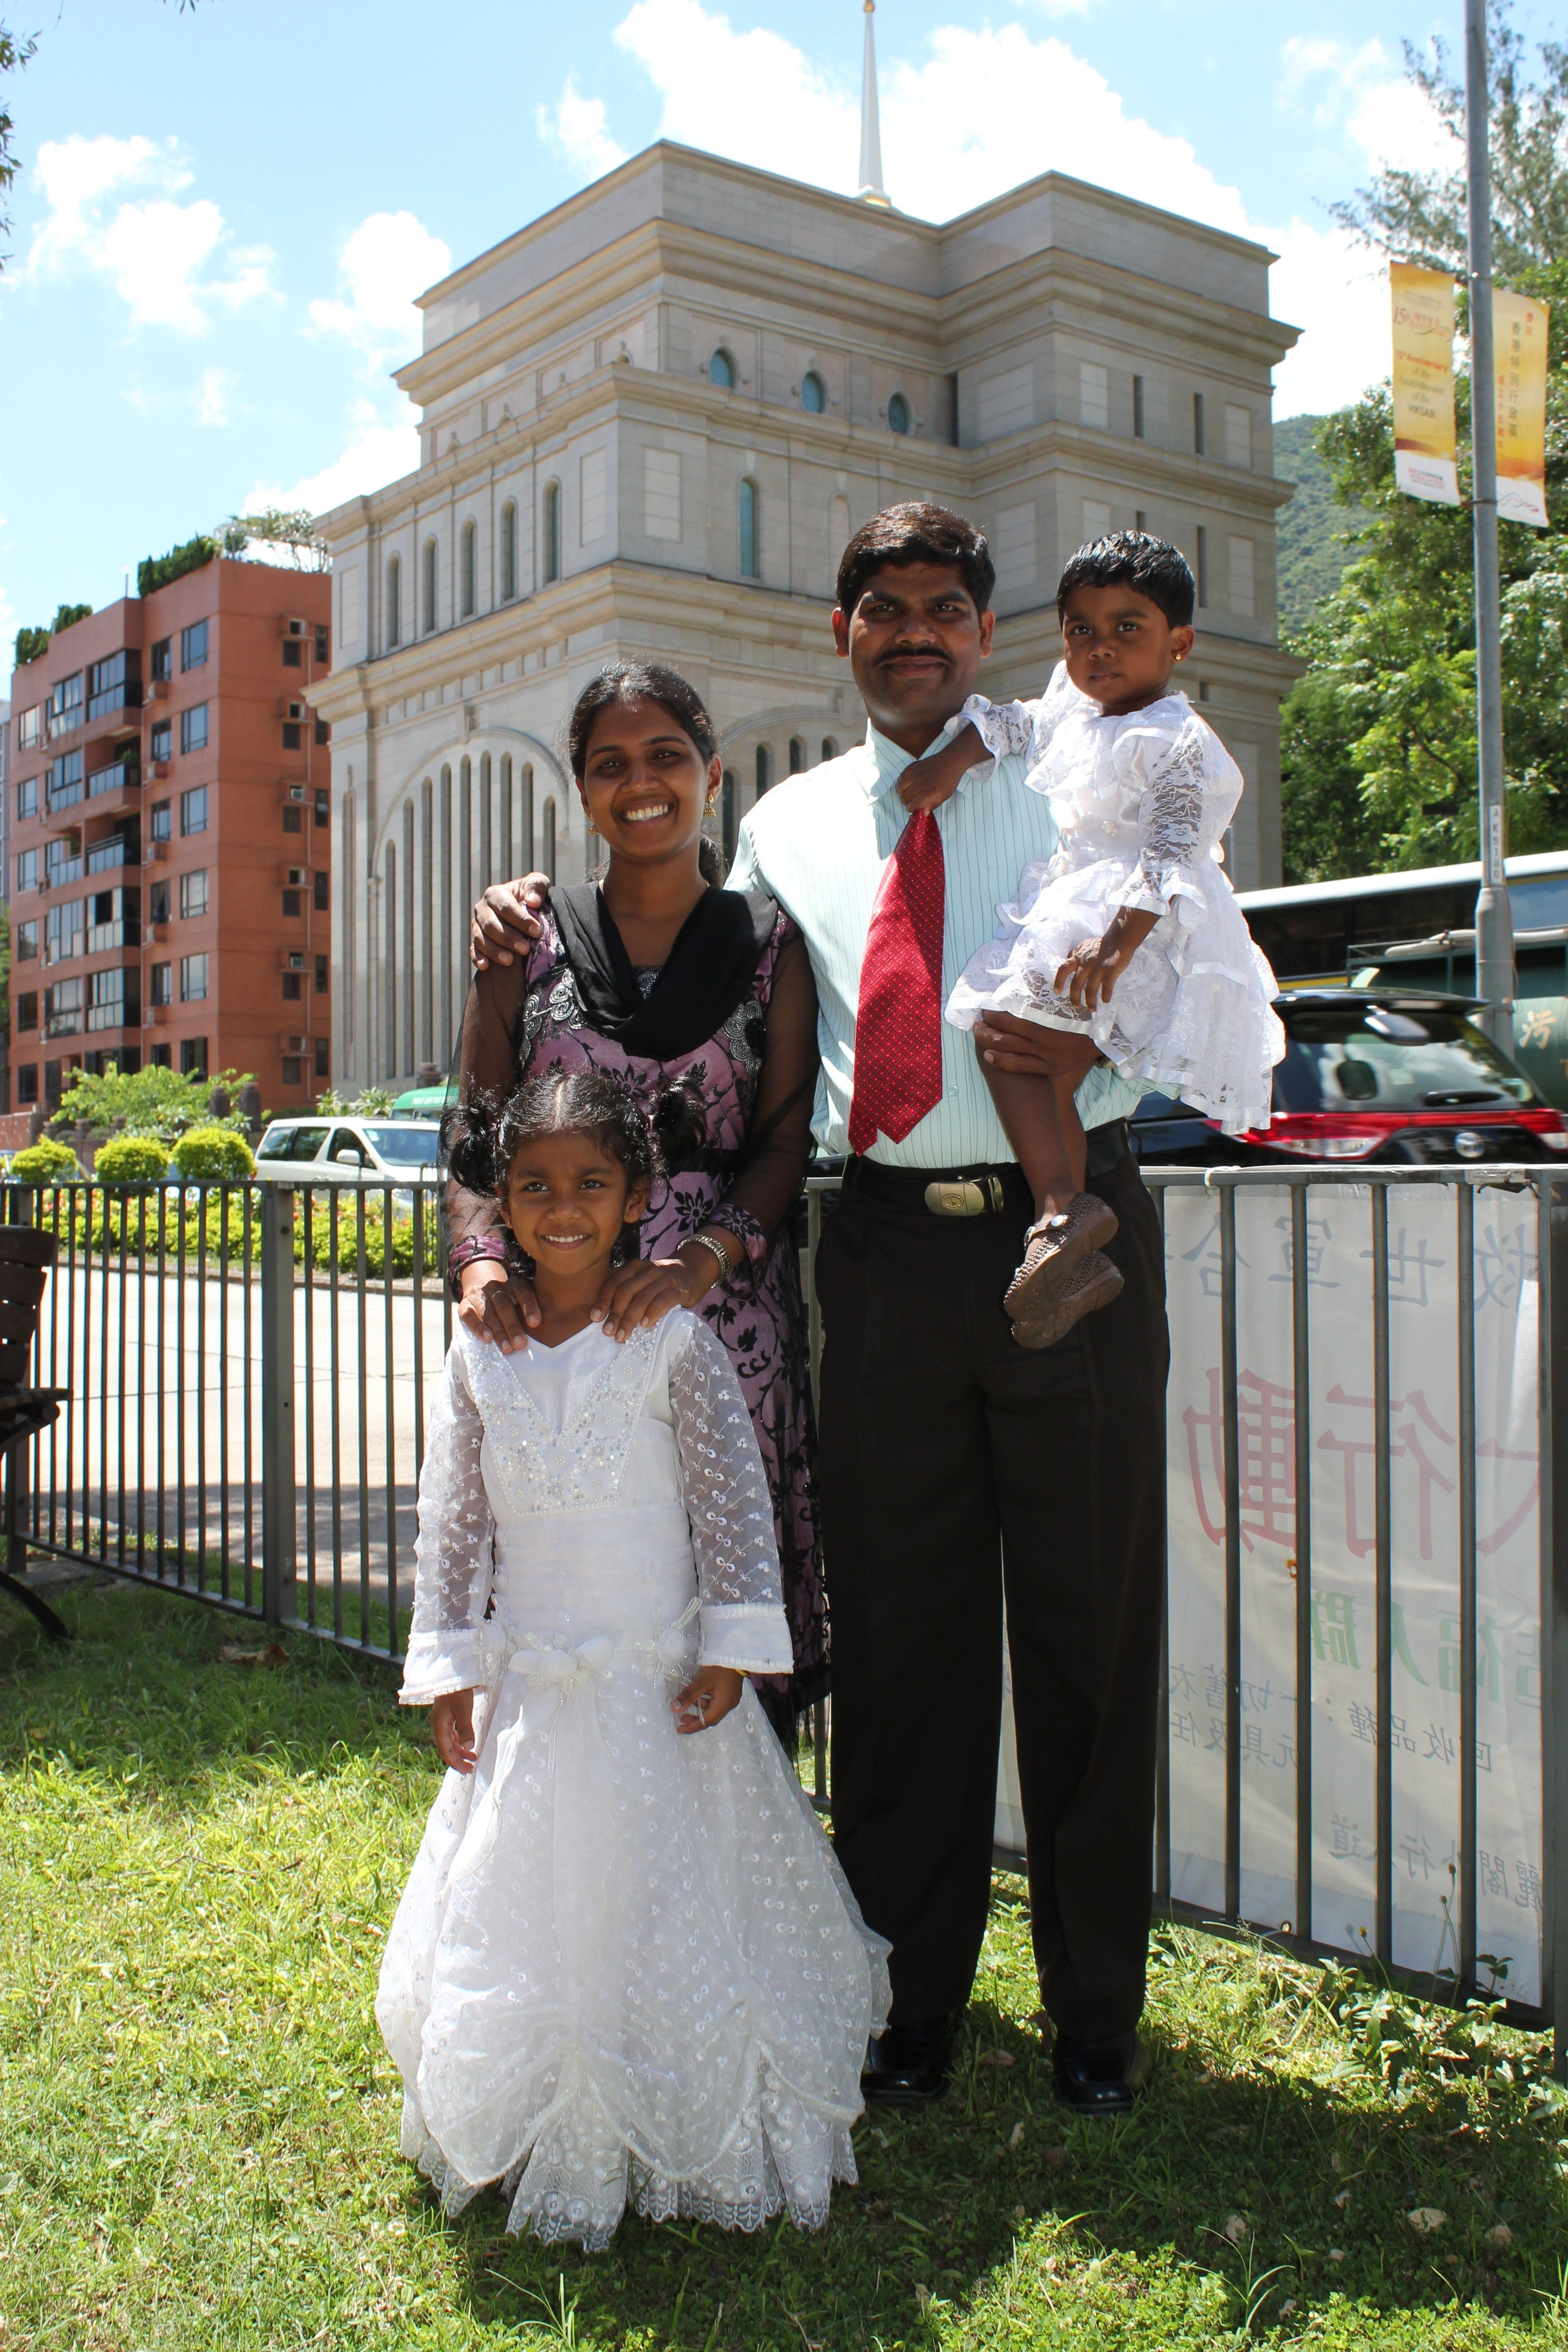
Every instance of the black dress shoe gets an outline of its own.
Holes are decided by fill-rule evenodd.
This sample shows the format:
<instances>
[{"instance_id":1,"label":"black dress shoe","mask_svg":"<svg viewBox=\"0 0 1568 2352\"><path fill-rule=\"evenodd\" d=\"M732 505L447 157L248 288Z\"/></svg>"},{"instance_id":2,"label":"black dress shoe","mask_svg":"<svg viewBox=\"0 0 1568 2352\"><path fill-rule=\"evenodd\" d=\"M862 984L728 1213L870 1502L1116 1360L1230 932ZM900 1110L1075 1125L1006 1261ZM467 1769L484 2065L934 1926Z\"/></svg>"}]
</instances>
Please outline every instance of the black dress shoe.
<instances>
[{"instance_id":1,"label":"black dress shoe","mask_svg":"<svg viewBox=\"0 0 1568 2352\"><path fill-rule=\"evenodd\" d=\"M868 2103L914 2105L937 2100L947 2091L952 2058L952 2020L945 2015L930 2020L890 2024L880 2037L869 2042L867 2062L861 2076L862 2094Z\"/></svg>"},{"instance_id":2,"label":"black dress shoe","mask_svg":"<svg viewBox=\"0 0 1568 2352\"><path fill-rule=\"evenodd\" d=\"M1053 2050L1053 2070L1058 2096L1074 2112L1088 2116L1112 2117L1129 2113L1149 2079L1152 2061L1146 2045L1135 2032L1096 2042L1080 2041L1058 2032Z\"/></svg>"}]
</instances>

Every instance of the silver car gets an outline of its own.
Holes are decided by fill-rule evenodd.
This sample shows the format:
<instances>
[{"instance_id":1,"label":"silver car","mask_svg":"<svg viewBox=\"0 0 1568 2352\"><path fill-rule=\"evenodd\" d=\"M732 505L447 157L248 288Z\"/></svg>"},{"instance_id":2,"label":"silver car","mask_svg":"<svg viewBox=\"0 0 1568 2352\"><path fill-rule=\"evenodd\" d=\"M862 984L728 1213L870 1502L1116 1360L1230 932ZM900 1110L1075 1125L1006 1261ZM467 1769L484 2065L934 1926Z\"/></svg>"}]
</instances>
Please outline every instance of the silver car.
<instances>
[{"instance_id":1,"label":"silver car","mask_svg":"<svg viewBox=\"0 0 1568 2352\"><path fill-rule=\"evenodd\" d=\"M269 1124L257 1150L258 1174L266 1179L297 1185L357 1184L378 1189L391 1183L405 1188L415 1183L436 1184L438 1175L439 1122L431 1120L318 1117L300 1119L276 1119Z\"/></svg>"}]
</instances>

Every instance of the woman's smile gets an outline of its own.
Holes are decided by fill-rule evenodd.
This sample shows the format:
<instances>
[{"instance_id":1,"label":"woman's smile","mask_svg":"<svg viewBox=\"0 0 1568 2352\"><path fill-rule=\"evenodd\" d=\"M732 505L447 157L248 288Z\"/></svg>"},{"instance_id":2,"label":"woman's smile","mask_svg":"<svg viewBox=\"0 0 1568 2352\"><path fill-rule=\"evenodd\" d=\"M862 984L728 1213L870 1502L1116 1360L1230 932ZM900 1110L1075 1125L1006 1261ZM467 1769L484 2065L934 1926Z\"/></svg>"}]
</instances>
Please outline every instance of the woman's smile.
<instances>
[{"instance_id":1,"label":"woman's smile","mask_svg":"<svg viewBox=\"0 0 1568 2352\"><path fill-rule=\"evenodd\" d=\"M633 824L648 823L671 814L676 805L672 799L661 799L658 801L623 808L616 812L617 821Z\"/></svg>"}]
</instances>

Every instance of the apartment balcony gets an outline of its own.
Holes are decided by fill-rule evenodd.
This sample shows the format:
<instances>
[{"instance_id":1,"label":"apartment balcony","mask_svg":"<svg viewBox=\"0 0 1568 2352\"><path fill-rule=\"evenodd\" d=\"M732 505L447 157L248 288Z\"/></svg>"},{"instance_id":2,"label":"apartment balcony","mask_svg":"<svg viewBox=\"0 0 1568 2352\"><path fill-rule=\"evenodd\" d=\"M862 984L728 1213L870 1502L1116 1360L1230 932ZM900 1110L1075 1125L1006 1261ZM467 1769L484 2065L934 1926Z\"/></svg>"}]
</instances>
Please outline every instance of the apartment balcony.
<instances>
[{"instance_id":1,"label":"apartment balcony","mask_svg":"<svg viewBox=\"0 0 1568 2352\"><path fill-rule=\"evenodd\" d=\"M116 761L87 773L86 798L96 804L94 814L110 814L123 809L139 807L141 803L141 774L136 763Z\"/></svg>"}]
</instances>

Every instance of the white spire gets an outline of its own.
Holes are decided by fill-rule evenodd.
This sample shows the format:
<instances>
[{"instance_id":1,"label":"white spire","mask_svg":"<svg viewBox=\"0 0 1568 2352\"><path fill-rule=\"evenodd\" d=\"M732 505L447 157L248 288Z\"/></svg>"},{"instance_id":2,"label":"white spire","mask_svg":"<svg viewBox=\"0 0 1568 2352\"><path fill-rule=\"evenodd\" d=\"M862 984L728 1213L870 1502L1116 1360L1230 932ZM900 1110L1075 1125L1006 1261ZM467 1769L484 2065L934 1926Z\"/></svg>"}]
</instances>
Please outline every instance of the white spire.
<instances>
[{"instance_id":1,"label":"white spire","mask_svg":"<svg viewBox=\"0 0 1568 2352\"><path fill-rule=\"evenodd\" d=\"M865 25L861 136L858 199L880 206L891 205L882 184L882 175L873 18L876 0L863 0Z\"/></svg>"}]
</instances>

